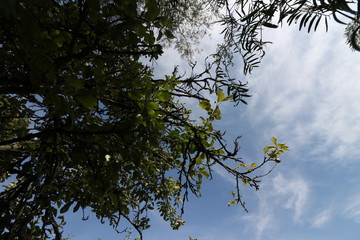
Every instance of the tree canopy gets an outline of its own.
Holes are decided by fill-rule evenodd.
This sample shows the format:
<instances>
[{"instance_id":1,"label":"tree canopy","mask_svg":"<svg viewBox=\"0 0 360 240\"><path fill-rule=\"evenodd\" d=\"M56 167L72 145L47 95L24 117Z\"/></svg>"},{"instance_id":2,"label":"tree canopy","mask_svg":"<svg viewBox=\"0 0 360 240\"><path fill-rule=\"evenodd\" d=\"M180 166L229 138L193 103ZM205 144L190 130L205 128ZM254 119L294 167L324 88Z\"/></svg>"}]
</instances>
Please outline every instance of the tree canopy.
<instances>
[{"instance_id":1,"label":"tree canopy","mask_svg":"<svg viewBox=\"0 0 360 240\"><path fill-rule=\"evenodd\" d=\"M0 181L7 183L0 195L1 239L62 239L62 227L65 223L64 214L68 211L91 210L102 221L106 220L120 232L123 221L127 222L140 233L150 226L147 211L156 211L177 230L184 222L181 217L189 194L199 195L203 178L211 178L214 165L220 166L233 176L236 184L230 206L239 203L246 209L240 193L241 187L246 184L258 190L260 179L268 173L259 171L267 163L274 165L280 161L278 156L289 148L272 137L272 145L264 148L264 160L258 163L244 161L239 157L237 139L229 147L222 132L214 128L212 122L221 119L221 103L228 101L239 104L249 97L247 85L229 75L228 68L235 53L244 59L244 72L248 73L259 64L264 52L263 47L265 43L259 34L263 27L276 27L278 23L300 20L300 27L316 28L321 20L339 14L351 16L353 30L349 30L349 42L358 51L358 17L345 1L269 1L236 1L231 5L227 0L169 0L124 0L120 1L102 0L32 0L14 1L9 0L1 2L0 49L0 105L1 109L0 162ZM206 17L209 11L224 28L224 43L220 44L217 52L208 58L202 71L196 71L194 64L189 75L179 75L176 67L163 77L154 76L153 69L145 60L155 61L169 44L174 44L182 55L191 54L192 44L202 37L210 23ZM199 101L199 108L205 115L199 119L193 119L191 109L186 108L182 100L190 98Z\"/></svg>"}]
</instances>

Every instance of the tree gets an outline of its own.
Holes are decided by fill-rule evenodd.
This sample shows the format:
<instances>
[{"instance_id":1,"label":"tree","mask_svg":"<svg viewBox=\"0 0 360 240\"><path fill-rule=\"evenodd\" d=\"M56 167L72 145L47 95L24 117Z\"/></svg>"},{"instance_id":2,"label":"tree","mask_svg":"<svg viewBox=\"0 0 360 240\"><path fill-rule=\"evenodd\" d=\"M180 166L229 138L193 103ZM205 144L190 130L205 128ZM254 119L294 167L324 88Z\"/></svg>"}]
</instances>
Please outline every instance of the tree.
<instances>
[{"instance_id":1,"label":"tree","mask_svg":"<svg viewBox=\"0 0 360 240\"><path fill-rule=\"evenodd\" d=\"M228 101L238 104L249 96L246 85L230 77L227 70L229 63L222 60L219 52L208 59L202 72L195 72L195 65L188 76L179 76L177 68L162 78L154 77L152 68L146 65L144 59L155 60L162 54L164 44L186 30L178 21L179 13L168 6L189 7L189 1L125 0L120 1L102 0L54 0L2 1L1 9L0 46L0 94L1 118L0 157L1 181L7 184L0 194L0 230L2 239L62 239L62 227L65 223L64 212L91 209L101 221L106 220L117 230L124 219L134 227L142 238L142 231L150 226L147 212L156 208L164 219L176 230L185 222L181 218L189 193L200 195L200 189L203 178L211 178L214 164L220 166L233 176L237 185L230 206L238 202L246 209L240 195L241 183L259 189L259 180L269 172L258 173L258 169L268 163L279 163L278 156L288 148L273 138L273 145L265 148L263 162L246 164L238 155L238 145L235 140L233 148L229 148L221 131L215 130L211 122L221 119L220 103ZM205 116L198 120L193 120L191 111L182 104L181 98L198 99L200 109L204 110ZM198 1L198 6L208 6L215 13L225 5L219 1ZM199 19L195 14L200 8L196 8L188 14L189 22ZM210 101L209 95L215 95L216 101ZM203 34L195 29L193 33Z\"/></svg>"},{"instance_id":2,"label":"tree","mask_svg":"<svg viewBox=\"0 0 360 240\"><path fill-rule=\"evenodd\" d=\"M261 31L265 28L275 28L284 23L299 22L299 28L317 29L322 20L328 28L328 18L333 17L338 23L345 23L345 19L351 19L345 31L352 49L359 50L359 3L342 0L298 1L259 1L241 0L232 2L225 0L125 0L119 1L101 0L49 0L16 1L6 0L1 2L0 53L0 98L1 114L0 157L1 181L7 183L0 196L1 234L2 239L45 239L52 236L61 240L61 227L65 222L62 214L68 211L90 208L100 220L107 219L116 229L122 218L127 221L140 233L150 225L146 212L155 208L175 229L184 223L181 217L187 197L190 193L199 195L203 177L211 179L213 166L217 164L233 175L237 186L233 193L234 199L229 204L239 203L244 206L240 193L240 183L258 188L259 179L267 174L256 174L258 169L268 162L279 162L278 155L288 148L273 138L273 146L266 147L264 160L259 165L247 164L238 157L238 147L236 141L233 149L229 149L221 132L213 128L212 122L221 118L221 102L230 101L238 104L248 97L246 85L230 77L228 70L236 53L244 59L244 72L248 73L258 66L265 52ZM220 44L217 52L208 59L202 72L193 71L187 76L179 76L176 69L160 79L153 76L153 69L145 64L144 57L155 61L162 53L165 46L172 43L186 57L193 51L191 44L201 38L210 24L209 15L224 26L224 43ZM180 98L196 99L207 116L193 121L191 111L181 103ZM209 95L216 95L215 103L210 100Z\"/></svg>"},{"instance_id":3,"label":"tree","mask_svg":"<svg viewBox=\"0 0 360 240\"><path fill-rule=\"evenodd\" d=\"M146 212L155 208L175 229L184 223L181 218L185 201L190 193L199 195L203 177L211 179L213 166L217 164L233 175L237 185L230 205L240 203L245 208L240 193L240 184L249 185L258 189L259 179L267 174L256 174L258 169L268 162L279 162L278 155L288 148L273 138L273 146L266 147L264 160L259 165L247 164L238 157L238 146L236 142L233 149L229 149L221 132L213 128L212 122L221 118L221 102L230 101L238 104L248 97L246 85L230 77L228 70L236 53L244 59L244 72L248 73L258 66L265 52L261 31L265 28L275 28L284 23L292 24L298 21L300 29L316 30L322 20L328 28L328 18L333 17L338 23L345 23L345 19L351 19L345 31L352 49L359 50L359 2L338 1L258 1L242 0L231 3L226 0L136 0L111 1L107 0L52 0L15 1L7 0L1 2L0 53L0 100L1 114L0 157L1 181L8 185L0 194L1 234L2 239L45 239L52 236L61 240L61 226L65 223L63 215L71 206L73 211L90 208L100 220L108 219L111 225L117 228L122 218L127 221L140 233L150 225ZM208 59L202 72L193 71L187 76L179 76L176 69L160 79L153 76L153 69L145 64L144 57L154 61L162 54L164 47L172 43L185 56L191 55L193 43L202 37L211 23L208 19L209 14L224 26L224 43L220 44L217 52ZM197 99L206 117L193 121L191 111L180 102L182 98ZM215 103L210 100L209 95L216 95Z\"/></svg>"}]
</instances>

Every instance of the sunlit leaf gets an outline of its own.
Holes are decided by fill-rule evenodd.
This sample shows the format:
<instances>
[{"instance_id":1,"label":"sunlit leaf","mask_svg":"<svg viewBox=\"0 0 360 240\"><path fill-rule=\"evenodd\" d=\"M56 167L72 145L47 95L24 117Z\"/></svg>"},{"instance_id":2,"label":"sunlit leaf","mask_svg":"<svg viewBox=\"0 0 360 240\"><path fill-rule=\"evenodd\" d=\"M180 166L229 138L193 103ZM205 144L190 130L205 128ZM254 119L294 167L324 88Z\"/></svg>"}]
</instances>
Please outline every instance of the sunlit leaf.
<instances>
[{"instance_id":1,"label":"sunlit leaf","mask_svg":"<svg viewBox=\"0 0 360 240\"><path fill-rule=\"evenodd\" d=\"M215 110L214 111L214 115L215 119L220 120L221 118L221 111L219 107L220 106L216 106Z\"/></svg>"},{"instance_id":2,"label":"sunlit leaf","mask_svg":"<svg viewBox=\"0 0 360 240\"><path fill-rule=\"evenodd\" d=\"M205 167L201 167L200 169L199 167L199 172L204 176L207 178L209 178L209 176L210 176Z\"/></svg>"},{"instance_id":3,"label":"sunlit leaf","mask_svg":"<svg viewBox=\"0 0 360 240\"><path fill-rule=\"evenodd\" d=\"M217 101L220 102L221 102L225 100L225 95L223 91L221 90L219 90L217 94Z\"/></svg>"}]
</instances>

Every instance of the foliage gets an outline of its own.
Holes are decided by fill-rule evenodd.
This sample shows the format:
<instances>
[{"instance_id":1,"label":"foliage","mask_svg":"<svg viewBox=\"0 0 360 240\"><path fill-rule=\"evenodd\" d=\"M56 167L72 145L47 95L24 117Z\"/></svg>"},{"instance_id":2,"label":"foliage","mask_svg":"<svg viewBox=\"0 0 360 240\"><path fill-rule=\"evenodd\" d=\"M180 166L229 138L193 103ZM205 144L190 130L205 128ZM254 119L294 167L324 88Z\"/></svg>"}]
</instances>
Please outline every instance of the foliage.
<instances>
[{"instance_id":1,"label":"foliage","mask_svg":"<svg viewBox=\"0 0 360 240\"><path fill-rule=\"evenodd\" d=\"M257 0L236 0L233 5L227 0L225 1L226 9L226 15L219 20L224 27L224 34L225 40L220 49L226 53L232 52L239 53L242 57L244 61L244 73L250 72L256 67L258 67L265 52L264 48L269 42L263 40L262 33L265 28L276 28L285 24L299 24L299 30L305 29L309 32L312 30L316 31L320 23L324 23L327 31L329 18L333 17L337 23L347 24L345 34L347 38L347 42L353 50L360 51L360 28L359 19L360 1L334 0L273 0L269 1ZM224 54L224 61L231 61L232 55Z\"/></svg>"},{"instance_id":2,"label":"foliage","mask_svg":"<svg viewBox=\"0 0 360 240\"><path fill-rule=\"evenodd\" d=\"M257 174L259 168L268 163L277 164L280 151L285 150L285 145L275 145L269 148L262 162L257 167L253 164L249 167L238 155L238 145L235 140L233 148L229 148L221 132L213 128L212 122L221 119L221 103L228 101L238 104L249 96L246 85L230 77L227 70L228 63L221 61L220 52L207 60L203 71L196 72L194 64L189 76L180 76L175 68L173 72L161 78L154 77L152 68L145 64L145 57L154 62L163 52L163 43L184 32L177 19L172 17L171 8L165 8L167 1L145 0L100 1L96 0L25 0L21 1L3 1L1 6L0 47L0 94L1 116L0 157L1 181L7 183L0 195L0 239L62 239L62 227L65 223L64 213L82 211L86 220L85 210L89 209L102 221L106 220L116 229L125 221L138 231L141 239L143 230L150 226L148 212L156 209L160 214L174 229L178 229L184 222L181 218L189 193L199 196L203 178L211 178L213 166L218 165L233 175L237 185L234 197L245 208L240 195L240 181L258 189L260 179L268 173ZM178 100L186 98L197 100L205 116L198 120L191 120L192 113ZM224 4L211 0L215 12ZM188 23L197 19L196 13L188 17ZM168 1L172 4L185 4L189 1ZM211 101L209 95L215 95L216 101Z\"/></svg>"},{"instance_id":3,"label":"foliage","mask_svg":"<svg viewBox=\"0 0 360 240\"><path fill-rule=\"evenodd\" d=\"M250 166L246 164L242 163L238 164L236 168L232 169L228 169L228 171L236 176L239 169L244 169L242 173L250 173L262 167L265 163L269 161L273 161L276 163L280 163L281 161L279 157L285 151L290 151L286 144L282 143L278 143L277 139L273 136L271 140L273 145L266 146L263 150L264 154L264 158L262 163L259 165L253 162ZM235 199L229 201L228 205L231 206L240 203L243 207L246 212L247 210L245 206L245 202L241 200L240 189L240 179L244 186L250 185L258 190L258 186L256 184L259 178L264 177L261 175L253 178L245 177L241 179L237 178L236 185L236 191L238 192L231 191L232 197ZM267 174L271 172L275 166L271 170L266 173Z\"/></svg>"},{"instance_id":4,"label":"foliage","mask_svg":"<svg viewBox=\"0 0 360 240\"><path fill-rule=\"evenodd\" d=\"M258 173L265 163L280 163L279 155L289 149L274 138L273 145L264 149L265 156L262 162L247 164L238 155L238 141L229 149L222 133L213 127L213 122L221 119L221 103L229 100L236 105L249 96L247 86L228 74L235 54L239 54L244 61L244 73L249 73L260 64L267 42L262 39L263 28L276 28L280 25L298 23L299 29L316 30L321 22L328 28L328 18L333 17L339 24L349 20L345 33L352 48L359 51L359 1L333 0L279 0L263 1L241 0L124 0L120 1L102 0L4 0L0 6L0 105L1 109L0 162L0 180L8 185L0 193L1 239L45 239L53 237L57 240L62 238L61 227L65 224L64 212L91 209L101 221L107 220L116 230L124 219L137 230L141 238L141 232L150 226L148 212L156 209L175 230L185 223L181 218L189 193L199 196L203 178L211 178L213 166L218 165L234 176L237 185L229 205L239 203L246 209L239 192L243 184L259 189L259 180L268 173ZM144 60L154 61L163 53L164 47L172 44L186 57L191 56L193 49L190 43L197 43L215 20L223 26L224 43L218 45L217 52L208 58L202 71L196 71L193 63L189 75L179 75L177 69L162 77L155 77L152 69ZM187 98L197 100L205 116L198 120L192 118L192 112L181 103Z\"/></svg>"},{"instance_id":5,"label":"foliage","mask_svg":"<svg viewBox=\"0 0 360 240\"><path fill-rule=\"evenodd\" d=\"M194 50L201 51L200 49L196 49L196 47L204 35L209 34L209 30L216 19L220 17L219 10L220 12L222 4L218 1L213 1L195 0L191 1L185 0L176 1L170 0L159 0L159 7L162 14L171 18L172 19L167 26L176 38L172 36L169 36L161 41L162 44L171 45L187 59L191 59L194 53Z\"/></svg>"}]
</instances>

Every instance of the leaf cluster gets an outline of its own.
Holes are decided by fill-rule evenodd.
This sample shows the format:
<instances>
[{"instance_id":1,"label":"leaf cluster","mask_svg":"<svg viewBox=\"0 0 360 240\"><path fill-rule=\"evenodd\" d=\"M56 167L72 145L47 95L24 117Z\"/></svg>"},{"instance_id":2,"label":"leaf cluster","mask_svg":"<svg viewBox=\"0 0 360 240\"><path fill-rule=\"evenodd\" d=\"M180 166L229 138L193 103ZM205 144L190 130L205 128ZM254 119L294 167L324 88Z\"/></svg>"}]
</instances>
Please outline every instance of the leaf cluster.
<instances>
[{"instance_id":1,"label":"leaf cluster","mask_svg":"<svg viewBox=\"0 0 360 240\"><path fill-rule=\"evenodd\" d=\"M279 155L283 154L286 151L290 151L287 145L283 143L279 143L275 137L272 137L271 140L273 144L268 146L264 147L263 152L264 150L264 157L260 164L253 163L249 166L248 164L242 163L238 164L234 169L234 174L239 174L240 171L245 177L237 179L236 184L236 192L232 191L231 190L231 194L233 199L228 202L228 206L233 206L240 203L244 210L248 211L246 207L246 202L242 200L242 197L240 191L240 185L242 182L243 186L249 186L253 187L257 190L259 190L259 179L271 173L277 163L278 165L281 161ZM259 175L252 176L249 174L255 171L262 167L268 162L273 162L276 164L272 168L263 174Z\"/></svg>"}]
</instances>

